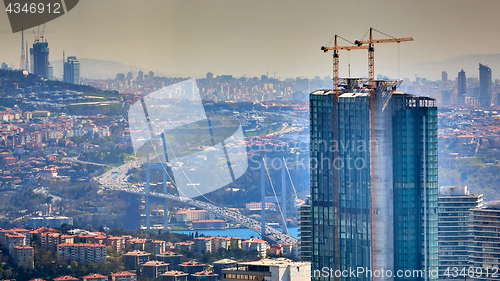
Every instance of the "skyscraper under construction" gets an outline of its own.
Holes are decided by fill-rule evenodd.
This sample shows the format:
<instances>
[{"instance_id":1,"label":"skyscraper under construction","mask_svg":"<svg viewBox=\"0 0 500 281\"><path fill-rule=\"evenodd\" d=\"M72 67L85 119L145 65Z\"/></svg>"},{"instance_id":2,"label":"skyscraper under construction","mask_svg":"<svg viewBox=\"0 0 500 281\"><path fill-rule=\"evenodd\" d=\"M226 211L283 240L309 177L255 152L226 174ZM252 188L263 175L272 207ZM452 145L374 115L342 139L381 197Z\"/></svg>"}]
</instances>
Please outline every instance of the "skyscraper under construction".
<instances>
[{"instance_id":1,"label":"skyscraper under construction","mask_svg":"<svg viewBox=\"0 0 500 281\"><path fill-rule=\"evenodd\" d=\"M31 73L38 75L46 79L49 79L49 50L47 41L42 40L36 39L33 45L33 48L30 49L31 61Z\"/></svg>"},{"instance_id":2,"label":"skyscraper under construction","mask_svg":"<svg viewBox=\"0 0 500 281\"><path fill-rule=\"evenodd\" d=\"M370 97L370 90L365 89L366 79L346 79L338 95L333 91L319 90L310 94L311 217L312 231L312 280L437 280L438 258L438 246L437 203L438 199L437 128L437 111L434 98L418 97L395 90L401 81L375 81L374 95ZM349 274L353 270L357 271L355 275Z\"/></svg>"}]
</instances>

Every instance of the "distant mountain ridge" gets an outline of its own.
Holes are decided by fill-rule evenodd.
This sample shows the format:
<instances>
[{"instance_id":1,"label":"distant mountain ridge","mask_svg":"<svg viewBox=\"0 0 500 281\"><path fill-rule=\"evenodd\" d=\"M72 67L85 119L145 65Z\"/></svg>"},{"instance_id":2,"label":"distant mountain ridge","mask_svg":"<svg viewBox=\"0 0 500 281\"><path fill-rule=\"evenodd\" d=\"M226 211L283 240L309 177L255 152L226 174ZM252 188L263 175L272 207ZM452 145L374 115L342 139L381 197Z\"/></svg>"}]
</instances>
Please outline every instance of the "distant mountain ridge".
<instances>
[{"instance_id":1,"label":"distant mountain ridge","mask_svg":"<svg viewBox=\"0 0 500 281\"><path fill-rule=\"evenodd\" d=\"M134 74L133 78L135 79L138 71L148 72L150 71L140 67L129 65L114 61L110 61L94 59L86 58L77 58L80 63L81 78L102 79L114 79L117 73L122 73L126 74L130 71ZM54 77L57 79L62 79L63 75L63 67L62 60L56 60L50 62L53 67L54 71Z\"/></svg>"},{"instance_id":2,"label":"distant mountain ridge","mask_svg":"<svg viewBox=\"0 0 500 281\"><path fill-rule=\"evenodd\" d=\"M414 81L415 75L432 80L440 80L442 71L447 71L449 80L455 80L459 72L463 69L466 73L466 77L479 77L478 67L480 63L489 66L492 70L492 75L493 79L500 79L500 54L467 54L439 61L418 63L403 66L401 70L401 78L406 77ZM151 70L136 66L126 64L119 62L85 58L78 58L81 69L81 77L95 79L114 79L117 73L128 73L130 70L134 75L135 80L138 71L142 70L145 74ZM54 71L54 77L61 80L63 75L63 70L62 60L51 61ZM377 74L387 75L393 78L398 75L394 75L394 68L387 68L381 67L377 72Z\"/></svg>"}]
</instances>

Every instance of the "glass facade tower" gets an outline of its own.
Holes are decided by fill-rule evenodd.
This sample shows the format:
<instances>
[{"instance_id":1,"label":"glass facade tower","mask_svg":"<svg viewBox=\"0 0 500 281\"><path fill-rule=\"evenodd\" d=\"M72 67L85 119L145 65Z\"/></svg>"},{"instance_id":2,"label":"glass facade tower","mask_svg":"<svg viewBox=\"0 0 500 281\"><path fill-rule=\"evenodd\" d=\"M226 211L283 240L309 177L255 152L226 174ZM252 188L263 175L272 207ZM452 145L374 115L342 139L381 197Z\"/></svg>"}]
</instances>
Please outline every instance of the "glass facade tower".
<instances>
[{"instance_id":1,"label":"glass facade tower","mask_svg":"<svg viewBox=\"0 0 500 281\"><path fill-rule=\"evenodd\" d=\"M375 98L371 104L367 90L359 89L357 79L348 79L347 85L335 101L335 92L320 90L310 94L310 124L312 255L312 280L437 280L438 257L437 192L437 110L433 99L415 96L391 90L398 83L394 81L377 81ZM424 270L425 268L435 271L435 276L427 275L404 277L404 270ZM351 271L361 267L366 273L346 276L332 275L330 270ZM393 276L376 276L381 270L390 271ZM395 275L403 269L401 278Z\"/></svg>"},{"instance_id":2,"label":"glass facade tower","mask_svg":"<svg viewBox=\"0 0 500 281\"><path fill-rule=\"evenodd\" d=\"M63 77L64 82L74 84L79 84L80 82L80 64L75 56L71 56L69 57L68 57L66 62L64 62L64 72Z\"/></svg>"},{"instance_id":3,"label":"glass facade tower","mask_svg":"<svg viewBox=\"0 0 500 281\"><path fill-rule=\"evenodd\" d=\"M491 106L492 96L492 77L491 68L485 65L481 64L479 64L479 81L480 79L479 105L485 107L489 107Z\"/></svg>"}]
</instances>

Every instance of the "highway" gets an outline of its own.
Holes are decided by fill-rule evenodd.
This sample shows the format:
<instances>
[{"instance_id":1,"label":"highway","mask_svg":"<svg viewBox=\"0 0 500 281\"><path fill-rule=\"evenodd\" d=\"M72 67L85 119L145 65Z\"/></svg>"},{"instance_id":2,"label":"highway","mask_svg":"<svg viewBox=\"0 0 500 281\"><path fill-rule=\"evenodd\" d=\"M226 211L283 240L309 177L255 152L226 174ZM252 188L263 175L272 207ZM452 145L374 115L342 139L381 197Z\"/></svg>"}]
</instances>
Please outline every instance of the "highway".
<instances>
[{"instance_id":1,"label":"highway","mask_svg":"<svg viewBox=\"0 0 500 281\"><path fill-rule=\"evenodd\" d=\"M93 179L98 181L100 185L105 186L129 186L127 172L133 168L140 168L143 163L143 159L139 158L139 159L128 162L118 167L115 167L98 177Z\"/></svg>"}]
</instances>

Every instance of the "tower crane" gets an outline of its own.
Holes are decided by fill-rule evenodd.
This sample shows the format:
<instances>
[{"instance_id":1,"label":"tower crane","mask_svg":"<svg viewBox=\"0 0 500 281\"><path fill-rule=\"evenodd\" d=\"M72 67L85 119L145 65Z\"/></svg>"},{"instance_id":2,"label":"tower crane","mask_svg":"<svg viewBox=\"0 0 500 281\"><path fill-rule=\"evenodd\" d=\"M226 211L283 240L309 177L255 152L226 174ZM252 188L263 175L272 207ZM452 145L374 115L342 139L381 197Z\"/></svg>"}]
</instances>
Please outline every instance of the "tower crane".
<instances>
[{"instance_id":1,"label":"tower crane","mask_svg":"<svg viewBox=\"0 0 500 281\"><path fill-rule=\"evenodd\" d=\"M368 46L368 52L369 74L369 79L370 97L374 97L375 88L374 73L374 44L383 43L398 43L410 41L414 41L412 37L405 37L399 38L393 37L384 33L373 28L370 28L369 33L369 40L367 41L356 40L354 43L358 46ZM380 39L373 39L373 31L376 31L387 36L392 38Z\"/></svg>"},{"instance_id":2,"label":"tower crane","mask_svg":"<svg viewBox=\"0 0 500 281\"><path fill-rule=\"evenodd\" d=\"M337 38L340 38L348 42L350 42L349 41L337 35L335 35L334 40L334 46L332 47L328 47L322 46L321 49L322 51L327 52L331 50L333 50L334 54L333 55L333 90L338 98L339 94L339 60L338 51L343 50L352 51L350 50L363 49L369 49L369 46L364 45L362 44L358 45L346 46L338 46L337 42Z\"/></svg>"},{"instance_id":3,"label":"tower crane","mask_svg":"<svg viewBox=\"0 0 500 281\"><path fill-rule=\"evenodd\" d=\"M375 93L374 66L374 44L383 43L398 43L410 41L414 41L412 37L396 38L370 27L369 34L369 40L367 41L356 40L354 43L358 46L368 46L369 87L370 126L370 140L375 139L376 112ZM376 229L375 225L377 212L376 201L376 184L376 163L375 159L376 151L376 145L370 143L370 229L372 237L370 240L371 256L371 268L375 270L377 263L377 252L378 252L376 240ZM392 38L380 39L373 39L373 30Z\"/></svg>"},{"instance_id":4,"label":"tower crane","mask_svg":"<svg viewBox=\"0 0 500 281\"><path fill-rule=\"evenodd\" d=\"M338 51L343 50L352 51L350 50L364 49L368 49L368 46L364 45L357 45L335 34L334 39L334 47L328 47L322 46L321 49L323 52L333 51L333 92L334 90L333 103L335 109L336 107L340 91L339 88L339 58ZM333 178L335 179L333 184L334 192L334 238L334 264L337 271L339 268L339 236L340 238L339 229L339 214L338 212L339 208L338 181L336 180L338 177L338 169L333 169L334 173ZM351 46L339 46L337 41L338 37L352 44ZM333 114L333 127L336 128L337 126L337 114ZM338 159L338 153L336 149L333 153L333 159ZM333 138L337 140L337 130L333 130ZM336 275L333 280L338 281L339 279Z\"/></svg>"}]
</instances>

